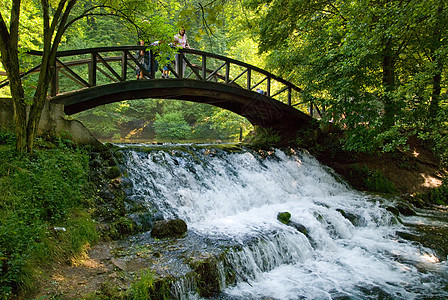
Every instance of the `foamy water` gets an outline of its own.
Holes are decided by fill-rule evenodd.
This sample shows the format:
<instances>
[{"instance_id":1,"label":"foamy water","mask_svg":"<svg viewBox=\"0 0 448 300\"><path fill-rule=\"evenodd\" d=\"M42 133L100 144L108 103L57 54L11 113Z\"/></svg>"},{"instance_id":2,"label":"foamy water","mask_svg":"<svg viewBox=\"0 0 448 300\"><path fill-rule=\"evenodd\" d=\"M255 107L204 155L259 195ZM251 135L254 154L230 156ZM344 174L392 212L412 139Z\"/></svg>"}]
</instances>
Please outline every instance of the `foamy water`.
<instances>
[{"instance_id":1,"label":"foamy water","mask_svg":"<svg viewBox=\"0 0 448 300\"><path fill-rule=\"evenodd\" d=\"M132 194L146 203L149 210L159 210L165 218L177 217L186 221L190 230L210 240L226 241L237 246L228 251L226 259L242 277L236 286L224 287L223 297L247 299L258 299L269 297L276 299L333 299L337 298L352 299L387 297L395 299L419 299L432 296L443 298L448 296L442 287L448 283L446 262L428 259L435 256L431 250L401 239L395 234L397 230L406 230L386 208L387 201L352 190L310 155L281 150L259 153L248 151L227 152L215 149L187 147L183 149L154 149L144 152L138 150L126 151L126 167L133 185ZM304 226L307 230L307 235L278 221L277 214L286 211L292 214L291 220ZM353 216L356 221L347 219L343 214Z\"/></svg>"}]
</instances>

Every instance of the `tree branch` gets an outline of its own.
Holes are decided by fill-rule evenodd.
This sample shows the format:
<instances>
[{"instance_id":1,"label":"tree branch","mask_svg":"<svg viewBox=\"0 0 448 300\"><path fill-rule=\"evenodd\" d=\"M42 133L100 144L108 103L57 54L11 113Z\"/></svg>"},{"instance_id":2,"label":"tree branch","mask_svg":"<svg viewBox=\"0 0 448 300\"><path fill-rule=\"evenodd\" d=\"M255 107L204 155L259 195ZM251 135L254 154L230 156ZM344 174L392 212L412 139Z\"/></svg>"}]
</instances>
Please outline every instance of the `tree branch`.
<instances>
[{"instance_id":1,"label":"tree branch","mask_svg":"<svg viewBox=\"0 0 448 300\"><path fill-rule=\"evenodd\" d=\"M21 1L19 0L14 0L13 3L11 10L10 28L9 32L10 36L10 45L16 45L18 44L19 34L20 14L20 9Z\"/></svg>"},{"instance_id":2,"label":"tree branch","mask_svg":"<svg viewBox=\"0 0 448 300\"><path fill-rule=\"evenodd\" d=\"M0 13L0 48L2 55L6 55L6 50L10 40L10 35L7 27L1 12Z\"/></svg>"}]
</instances>

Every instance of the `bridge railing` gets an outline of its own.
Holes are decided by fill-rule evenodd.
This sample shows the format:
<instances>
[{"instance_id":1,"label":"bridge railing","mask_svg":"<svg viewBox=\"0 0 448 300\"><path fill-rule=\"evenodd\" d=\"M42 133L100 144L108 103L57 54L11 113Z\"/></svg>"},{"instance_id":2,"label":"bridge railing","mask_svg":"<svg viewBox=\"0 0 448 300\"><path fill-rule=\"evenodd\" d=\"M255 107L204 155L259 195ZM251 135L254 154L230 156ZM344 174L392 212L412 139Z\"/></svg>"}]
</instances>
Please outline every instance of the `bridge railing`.
<instances>
[{"instance_id":1,"label":"bridge railing","mask_svg":"<svg viewBox=\"0 0 448 300\"><path fill-rule=\"evenodd\" d=\"M258 88L262 87L263 94L268 97L279 100L306 112L312 116L316 115L321 118L321 109L311 101L300 101L301 88L263 69L237 60L220 55L192 49L179 49L176 59L178 63L167 65L174 77L206 81L215 81L256 92ZM55 96L61 93L61 78L63 77L75 83L81 88L87 88L106 83L132 80L136 79L135 74L137 69L141 69L146 79L157 79L156 59L157 53L150 50L145 46L115 46L63 51L58 51L54 67L55 75L52 80L50 90L50 96ZM149 65L145 65L140 62L137 55L138 51L145 51L149 57ZM37 66L23 73L22 77L34 72L39 72L41 66ZM30 51L29 54L39 56L43 54L39 51ZM9 83L5 80L0 83L0 89Z\"/></svg>"}]
</instances>

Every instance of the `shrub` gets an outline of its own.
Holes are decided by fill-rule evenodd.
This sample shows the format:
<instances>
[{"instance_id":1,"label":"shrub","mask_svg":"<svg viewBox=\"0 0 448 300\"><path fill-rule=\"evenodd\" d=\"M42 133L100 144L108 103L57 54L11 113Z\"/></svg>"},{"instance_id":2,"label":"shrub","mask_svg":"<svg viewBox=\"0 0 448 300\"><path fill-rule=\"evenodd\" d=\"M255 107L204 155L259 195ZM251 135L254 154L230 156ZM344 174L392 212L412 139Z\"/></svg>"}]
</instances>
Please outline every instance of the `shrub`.
<instances>
[{"instance_id":1,"label":"shrub","mask_svg":"<svg viewBox=\"0 0 448 300\"><path fill-rule=\"evenodd\" d=\"M162 117L158 114L156 115L156 119L154 123L154 126L156 133L158 139L173 141L179 140L183 140L188 139L191 133L191 129L189 125L185 120L181 113L174 112L172 113L164 114Z\"/></svg>"},{"instance_id":2,"label":"shrub","mask_svg":"<svg viewBox=\"0 0 448 300\"><path fill-rule=\"evenodd\" d=\"M369 169L368 174L368 176L365 182L365 183L367 190L374 192L388 193L392 193L396 192L393 182L386 178L382 172L378 170L373 171Z\"/></svg>"}]
</instances>

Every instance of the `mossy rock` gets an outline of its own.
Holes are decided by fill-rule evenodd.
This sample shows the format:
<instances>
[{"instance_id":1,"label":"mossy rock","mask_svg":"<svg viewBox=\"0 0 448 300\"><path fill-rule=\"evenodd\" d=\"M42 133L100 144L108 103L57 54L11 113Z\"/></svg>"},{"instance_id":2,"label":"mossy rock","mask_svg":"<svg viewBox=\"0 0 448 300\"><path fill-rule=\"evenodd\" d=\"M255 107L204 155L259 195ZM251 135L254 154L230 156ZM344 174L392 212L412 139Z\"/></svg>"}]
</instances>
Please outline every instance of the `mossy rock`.
<instances>
[{"instance_id":1,"label":"mossy rock","mask_svg":"<svg viewBox=\"0 0 448 300\"><path fill-rule=\"evenodd\" d=\"M112 166L114 167L109 167L107 170L107 175L106 173L107 178L112 179L113 179L117 178L121 176L121 173L118 167L116 166Z\"/></svg>"},{"instance_id":2,"label":"mossy rock","mask_svg":"<svg viewBox=\"0 0 448 300\"><path fill-rule=\"evenodd\" d=\"M151 236L155 238L168 238L173 237L175 238L180 237L187 232L187 225L183 220L179 219L173 219L169 220L166 220L156 221L151 231Z\"/></svg>"},{"instance_id":3,"label":"mossy rock","mask_svg":"<svg viewBox=\"0 0 448 300\"><path fill-rule=\"evenodd\" d=\"M289 220L290 222L291 214L288 212L280 212L279 214L278 212L277 218L279 221L285 224L288 224Z\"/></svg>"},{"instance_id":4,"label":"mossy rock","mask_svg":"<svg viewBox=\"0 0 448 300\"><path fill-rule=\"evenodd\" d=\"M203 297L212 297L220 292L220 283L219 285L220 278L220 274L218 268L218 260L214 255L209 254L205 256L207 257L191 258L189 264L194 270L196 274L197 278L197 284L200 296Z\"/></svg>"}]
</instances>

